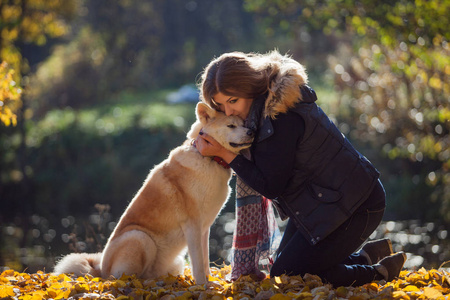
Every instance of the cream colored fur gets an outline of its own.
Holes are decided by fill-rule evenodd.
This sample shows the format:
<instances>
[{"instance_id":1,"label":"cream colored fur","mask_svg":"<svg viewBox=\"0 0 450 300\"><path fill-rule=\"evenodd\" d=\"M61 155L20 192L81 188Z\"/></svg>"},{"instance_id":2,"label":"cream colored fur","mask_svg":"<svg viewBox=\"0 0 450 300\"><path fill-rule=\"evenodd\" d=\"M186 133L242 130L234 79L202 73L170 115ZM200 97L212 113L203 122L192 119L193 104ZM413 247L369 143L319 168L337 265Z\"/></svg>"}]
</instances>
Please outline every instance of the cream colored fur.
<instances>
[{"instance_id":1,"label":"cream colored fur","mask_svg":"<svg viewBox=\"0 0 450 300\"><path fill-rule=\"evenodd\" d=\"M92 254L68 254L55 266L54 273L74 273L78 275L89 274L106 278L112 275L117 278L124 274L135 274L141 278L154 278L170 273L175 275L183 272L185 263L186 247L189 253L193 275L198 284L206 283L209 272L209 235L210 227L230 194L228 183L231 175L230 169L226 169L208 157L203 157L191 143L201 130L213 137L226 148L236 153L250 145L252 139L239 117L227 117L222 113L217 112L205 104L199 103L196 109L197 120L192 126L185 143L171 151L168 158L153 168L142 186L121 217L117 226L111 235L102 253ZM230 143L241 145L233 148Z\"/></svg>"},{"instance_id":2,"label":"cream colored fur","mask_svg":"<svg viewBox=\"0 0 450 300\"><path fill-rule=\"evenodd\" d=\"M265 102L264 116L275 119L278 114L287 112L291 108L295 106L300 101L302 101L302 96L299 87L308 83L308 78L305 67L290 57L283 56L276 51L270 53L270 58L272 69L273 67L272 73L276 74L270 85L267 99Z\"/></svg>"}]
</instances>

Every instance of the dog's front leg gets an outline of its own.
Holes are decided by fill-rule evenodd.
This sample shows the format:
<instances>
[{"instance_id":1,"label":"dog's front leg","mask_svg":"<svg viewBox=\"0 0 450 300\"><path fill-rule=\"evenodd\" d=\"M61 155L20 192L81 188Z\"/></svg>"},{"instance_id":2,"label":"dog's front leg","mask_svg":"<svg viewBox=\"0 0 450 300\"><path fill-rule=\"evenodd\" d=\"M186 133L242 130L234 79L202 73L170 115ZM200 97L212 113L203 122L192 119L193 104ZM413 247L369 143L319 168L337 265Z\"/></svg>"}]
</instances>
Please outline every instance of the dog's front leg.
<instances>
[{"instance_id":1,"label":"dog's front leg","mask_svg":"<svg viewBox=\"0 0 450 300\"><path fill-rule=\"evenodd\" d=\"M192 271L195 280L197 284L202 284L206 283L206 277L204 265L204 257L202 243L202 238L201 225L194 221L186 223L183 227L183 231L187 242L189 255L191 263Z\"/></svg>"},{"instance_id":2,"label":"dog's front leg","mask_svg":"<svg viewBox=\"0 0 450 300\"><path fill-rule=\"evenodd\" d=\"M202 238L203 258L203 266L205 270L206 275L207 277L210 273L210 268L209 263L210 265L209 256L209 244L210 228L208 227L206 231L202 234Z\"/></svg>"}]
</instances>

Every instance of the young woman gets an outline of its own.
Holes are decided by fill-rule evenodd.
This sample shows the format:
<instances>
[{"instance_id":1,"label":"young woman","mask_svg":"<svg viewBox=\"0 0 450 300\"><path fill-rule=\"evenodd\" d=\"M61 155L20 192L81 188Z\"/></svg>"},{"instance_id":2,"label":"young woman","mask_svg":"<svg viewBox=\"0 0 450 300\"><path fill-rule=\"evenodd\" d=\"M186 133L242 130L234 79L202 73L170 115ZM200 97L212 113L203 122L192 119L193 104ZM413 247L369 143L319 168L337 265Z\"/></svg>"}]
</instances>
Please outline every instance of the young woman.
<instances>
[{"instance_id":1,"label":"young woman","mask_svg":"<svg viewBox=\"0 0 450 300\"><path fill-rule=\"evenodd\" d=\"M303 66L289 57L274 51L266 54L232 52L223 55L211 61L202 74L200 86L202 100L214 108L227 114L241 117L256 134L249 155L235 155L222 147L213 139L202 132L195 141L198 149L203 156L218 156L228 163L245 185L265 197L272 200L280 215L289 219L270 272L270 276L278 276L284 273L292 275L317 274L324 280L337 286L360 285L376 280L391 280L398 276L407 257L402 251L393 255L391 242L386 239L366 243L361 250L355 253L380 223L385 209L385 191L379 179L379 173L368 160L352 146L315 102L316 94L307 84L307 75ZM246 272L259 272L250 266ZM237 213L239 231L240 216L245 214ZM240 269L240 274L246 274L245 267ZM233 269L243 267L235 262ZM244 222L252 222L253 216Z\"/></svg>"}]
</instances>

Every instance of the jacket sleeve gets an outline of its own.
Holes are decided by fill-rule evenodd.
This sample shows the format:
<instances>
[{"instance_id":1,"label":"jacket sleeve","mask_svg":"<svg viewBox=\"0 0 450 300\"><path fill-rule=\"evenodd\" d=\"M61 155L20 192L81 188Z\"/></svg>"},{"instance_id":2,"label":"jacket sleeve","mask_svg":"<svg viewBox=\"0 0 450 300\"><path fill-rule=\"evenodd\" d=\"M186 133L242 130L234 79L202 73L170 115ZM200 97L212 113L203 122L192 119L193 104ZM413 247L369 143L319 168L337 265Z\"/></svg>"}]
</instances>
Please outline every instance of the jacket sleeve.
<instances>
[{"instance_id":1,"label":"jacket sleeve","mask_svg":"<svg viewBox=\"0 0 450 300\"><path fill-rule=\"evenodd\" d=\"M245 183L258 192L269 199L273 199L279 196L283 191L293 173L295 163L295 159L297 144L303 136L305 124L302 118L297 114L293 112L278 115L276 119L272 121L273 129L273 134L269 137L261 141L254 144L251 149L252 157L251 161L241 155L239 155L229 164L236 173Z\"/></svg>"}]
</instances>

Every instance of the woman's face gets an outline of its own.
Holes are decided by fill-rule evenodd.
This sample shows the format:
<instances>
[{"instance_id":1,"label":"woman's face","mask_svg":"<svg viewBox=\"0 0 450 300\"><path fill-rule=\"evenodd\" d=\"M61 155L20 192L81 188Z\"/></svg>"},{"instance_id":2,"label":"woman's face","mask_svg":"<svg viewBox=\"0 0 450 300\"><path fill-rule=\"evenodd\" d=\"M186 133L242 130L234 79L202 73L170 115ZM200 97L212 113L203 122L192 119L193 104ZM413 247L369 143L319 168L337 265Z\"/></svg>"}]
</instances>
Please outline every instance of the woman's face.
<instances>
[{"instance_id":1,"label":"woman's face","mask_svg":"<svg viewBox=\"0 0 450 300\"><path fill-rule=\"evenodd\" d=\"M219 92L213 98L213 102L218 106L219 110L223 112L228 116L232 115L237 116L244 120L246 119L249 113L253 100L254 99L242 98L231 96L225 95Z\"/></svg>"}]
</instances>

